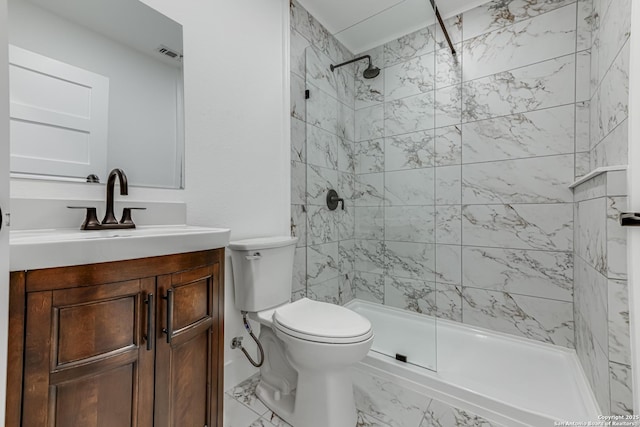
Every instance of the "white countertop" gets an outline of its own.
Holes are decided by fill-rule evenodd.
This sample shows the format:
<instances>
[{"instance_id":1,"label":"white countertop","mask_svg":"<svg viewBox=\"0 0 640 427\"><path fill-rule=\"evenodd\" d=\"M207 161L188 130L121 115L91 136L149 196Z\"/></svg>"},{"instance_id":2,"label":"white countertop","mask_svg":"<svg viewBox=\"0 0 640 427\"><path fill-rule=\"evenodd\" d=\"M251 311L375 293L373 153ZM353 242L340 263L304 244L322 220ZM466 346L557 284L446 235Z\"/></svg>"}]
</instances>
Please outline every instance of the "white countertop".
<instances>
[{"instance_id":1,"label":"white countertop","mask_svg":"<svg viewBox=\"0 0 640 427\"><path fill-rule=\"evenodd\" d=\"M51 229L10 231L10 271L27 270L106 262L190 252L224 247L229 243L230 229L200 227L184 225L170 225L166 226L140 226L134 229L98 230L85 231L77 229Z\"/></svg>"}]
</instances>

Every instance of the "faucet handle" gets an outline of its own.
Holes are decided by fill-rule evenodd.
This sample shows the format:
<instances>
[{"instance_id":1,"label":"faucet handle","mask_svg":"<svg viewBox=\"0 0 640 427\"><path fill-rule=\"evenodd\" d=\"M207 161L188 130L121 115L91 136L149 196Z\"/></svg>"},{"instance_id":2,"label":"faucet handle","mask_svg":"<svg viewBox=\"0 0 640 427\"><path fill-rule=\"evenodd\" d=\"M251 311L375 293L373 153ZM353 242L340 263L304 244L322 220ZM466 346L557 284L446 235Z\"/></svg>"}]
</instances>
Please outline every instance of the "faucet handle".
<instances>
[{"instance_id":1,"label":"faucet handle","mask_svg":"<svg viewBox=\"0 0 640 427\"><path fill-rule=\"evenodd\" d=\"M97 218L97 214L96 207L84 206L67 206L67 208L72 209L87 209L85 219L81 226L81 230L93 230L101 228L101 224Z\"/></svg>"},{"instance_id":2,"label":"faucet handle","mask_svg":"<svg viewBox=\"0 0 640 427\"><path fill-rule=\"evenodd\" d=\"M131 217L131 210L145 210L148 208L142 207L125 207L124 209L123 207L123 212L122 217L120 221L120 224L125 225L131 225L135 229L135 225Z\"/></svg>"}]
</instances>

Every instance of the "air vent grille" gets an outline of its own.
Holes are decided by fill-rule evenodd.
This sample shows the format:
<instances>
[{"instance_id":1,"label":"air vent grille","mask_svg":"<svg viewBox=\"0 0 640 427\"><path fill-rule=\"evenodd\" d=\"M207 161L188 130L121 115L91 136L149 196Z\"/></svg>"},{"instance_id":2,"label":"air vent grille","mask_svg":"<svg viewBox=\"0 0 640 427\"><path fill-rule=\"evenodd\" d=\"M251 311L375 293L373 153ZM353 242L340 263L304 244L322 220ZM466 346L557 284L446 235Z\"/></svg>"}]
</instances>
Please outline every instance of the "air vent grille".
<instances>
[{"instance_id":1,"label":"air vent grille","mask_svg":"<svg viewBox=\"0 0 640 427\"><path fill-rule=\"evenodd\" d=\"M161 45L155 50L159 53L178 62L182 61L183 56L182 54L163 45Z\"/></svg>"}]
</instances>

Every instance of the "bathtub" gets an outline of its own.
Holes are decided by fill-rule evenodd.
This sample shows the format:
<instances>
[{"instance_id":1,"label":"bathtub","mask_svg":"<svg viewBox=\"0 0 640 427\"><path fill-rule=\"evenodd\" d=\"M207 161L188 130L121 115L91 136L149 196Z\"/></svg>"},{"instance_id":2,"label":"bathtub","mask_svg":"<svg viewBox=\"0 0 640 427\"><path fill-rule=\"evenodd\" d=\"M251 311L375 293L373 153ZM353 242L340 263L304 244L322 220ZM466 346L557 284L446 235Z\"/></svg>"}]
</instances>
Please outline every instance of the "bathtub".
<instances>
[{"instance_id":1,"label":"bathtub","mask_svg":"<svg viewBox=\"0 0 640 427\"><path fill-rule=\"evenodd\" d=\"M558 421L596 421L600 411L574 350L534 341L438 318L437 325L431 317L355 299L344 305L371 320L375 335L373 347L367 356L356 368L386 379L457 408L469 411L505 426L551 426ZM417 343L415 350L404 348L400 352L408 358L406 363L380 352L395 354L392 349L401 342L404 347L408 343ZM409 362L416 361L423 365L436 365L430 354L434 354L433 345L437 340L437 373Z\"/></svg>"}]
</instances>

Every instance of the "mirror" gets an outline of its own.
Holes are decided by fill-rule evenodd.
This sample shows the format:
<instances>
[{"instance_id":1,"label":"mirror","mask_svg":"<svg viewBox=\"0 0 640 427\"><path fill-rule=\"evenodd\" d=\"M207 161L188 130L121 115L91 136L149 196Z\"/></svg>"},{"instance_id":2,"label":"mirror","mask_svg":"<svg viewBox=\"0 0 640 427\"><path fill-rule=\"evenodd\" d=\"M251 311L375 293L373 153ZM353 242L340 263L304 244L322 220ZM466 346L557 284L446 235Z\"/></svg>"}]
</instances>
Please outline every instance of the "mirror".
<instances>
[{"instance_id":1,"label":"mirror","mask_svg":"<svg viewBox=\"0 0 640 427\"><path fill-rule=\"evenodd\" d=\"M167 188L183 188L184 131L182 53L182 26L137 0L9 0L10 85L11 111L11 169L13 177L85 182L89 175L98 175L100 182L105 182L109 171L116 167L125 170L131 185Z\"/></svg>"}]
</instances>

